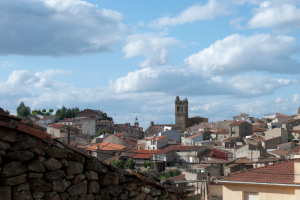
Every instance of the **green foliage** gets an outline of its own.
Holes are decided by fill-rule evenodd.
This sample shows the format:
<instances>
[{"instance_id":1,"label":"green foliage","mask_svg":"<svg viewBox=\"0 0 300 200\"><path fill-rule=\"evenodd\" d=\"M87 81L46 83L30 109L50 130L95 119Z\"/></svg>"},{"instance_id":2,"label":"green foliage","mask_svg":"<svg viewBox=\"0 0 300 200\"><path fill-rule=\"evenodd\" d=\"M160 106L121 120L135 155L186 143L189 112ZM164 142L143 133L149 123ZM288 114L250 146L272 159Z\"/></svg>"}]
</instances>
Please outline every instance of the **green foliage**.
<instances>
[{"instance_id":1,"label":"green foliage","mask_svg":"<svg viewBox=\"0 0 300 200\"><path fill-rule=\"evenodd\" d=\"M78 112L80 112L79 108L77 107L71 109L69 108L67 109L64 105L62 108L57 110L55 115L56 115L59 120L61 120L65 118L71 118L76 116ZM51 109L52 111L53 113L53 111L51 108L49 111L49 113Z\"/></svg>"},{"instance_id":2,"label":"green foliage","mask_svg":"<svg viewBox=\"0 0 300 200\"><path fill-rule=\"evenodd\" d=\"M125 164L125 169L127 169L134 170L135 168L135 163L133 159L131 157Z\"/></svg>"},{"instance_id":3,"label":"green foliage","mask_svg":"<svg viewBox=\"0 0 300 200\"><path fill-rule=\"evenodd\" d=\"M104 130L100 130L94 135L94 139L95 138L101 135L106 133L110 133L110 131L105 129Z\"/></svg>"},{"instance_id":4,"label":"green foliage","mask_svg":"<svg viewBox=\"0 0 300 200\"><path fill-rule=\"evenodd\" d=\"M17 115L20 116L26 116L30 115L31 109L30 111L30 107L26 106L25 105L22 101L19 106L17 108Z\"/></svg>"},{"instance_id":5,"label":"green foliage","mask_svg":"<svg viewBox=\"0 0 300 200\"><path fill-rule=\"evenodd\" d=\"M291 140L295 139L293 135L290 134L288 137L288 142L293 141Z\"/></svg>"},{"instance_id":6,"label":"green foliage","mask_svg":"<svg viewBox=\"0 0 300 200\"><path fill-rule=\"evenodd\" d=\"M50 114L51 113L47 112L43 114L46 116L49 116Z\"/></svg>"},{"instance_id":7,"label":"green foliage","mask_svg":"<svg viewBox=\"0 0 300 200\"><path fill-rule=\"evenodd\" d=\"M147 171L150 171L151 167L151 163L152 162L148 161L149 162L143 161L144 165L147 166Z\"/></svg>"},{"instance_id":8,"label":"green foliage","mask_svg":"<svg viewBox=\"0 0 300 200\"><path fill-rule=\"evenodd\" d=\"M123 164L121 160L115 160L111 162L110 163L110 164L119 168L122 169L124 168Z\"/></svg>"},{"instance_id":9,"label":"green foliage","mask_svg":"<svg viewBox=\"0 0 300 200\"><path fill-rule=\"evenodd\" d=\"M49 109L48 112L51 113L53 112L53 109Z\"/></svg>"},{"instance_id":10,"label":"green foliage","mask_svg":"<svg viewBox=\"0 0 300 200\"><path fill-rule=\"evenodd\" d=\"M178 169L173 169L175 170L171 170L167 171L167 175L165 176L169 177L167 178L177 176L181 174L181 171Z\"/></svg>"},{"instance_id":11,"label":"green foliage","mask_svg":"<svg viewBox=\"0 0 300 200\"><path fill-rule=\"evenodd\" d=\"M46 113L46 109L44 109L43 108L42 113Z\"/></svg>"},{"instance_id":12,"label":"green foliage","mask_svg":"<svg viewBox=\"0 0 300 200\"><path fill-rule=\"evenodd\" d=\"M102 116L106 119L110 121L112 121L112 118L107 116L107 113L103 113Z\"/></svg>"}]
</instances>

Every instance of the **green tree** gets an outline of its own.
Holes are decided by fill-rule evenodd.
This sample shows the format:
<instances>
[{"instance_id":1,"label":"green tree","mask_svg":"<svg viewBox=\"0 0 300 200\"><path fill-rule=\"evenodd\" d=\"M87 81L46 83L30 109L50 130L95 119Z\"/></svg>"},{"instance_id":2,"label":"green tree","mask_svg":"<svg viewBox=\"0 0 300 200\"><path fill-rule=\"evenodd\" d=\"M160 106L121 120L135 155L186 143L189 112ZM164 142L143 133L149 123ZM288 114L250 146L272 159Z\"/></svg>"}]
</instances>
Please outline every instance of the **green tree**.
<instances>
[{"instance_id":1,"label":"green tree","mask_svg":"<svg viewBox=\"0 0 300 200\"><path fill-rule=\"evenodd\" d=\"M110 163L110 164L119 168L122 169L124 168L123 164L121 160L115 160L111 162Z\"/></svg>"},{"instance_id":2,"label":"green tree","mask_svg":"<svg viewBox=\"0 0 300 200\"><path fill-rule=\"evenodd\" d=\"M125 163L125 167L124 165L125 169L135 170L133 169L135 169L135 163L133 159L131 158Z\"/></svg>"},{"instance_id":3,"label":"green tree","mask_svg":"<svg viewBox=\"0 0 300 200\"><path fill-rule=\"evenodd\" d=\"M50 114L51 113L47 112L43 114L46 116L49 116Z\"/></svg>"},{"instance_id":4,"label":"green tree","mask_svg":"<svg viewBox=\"0 0 300 200\"><path fill-rule=\"evenodd\" d=\"M43 109L42 112L43 114L46 113L46 109Z\"/></svg>"},{"instance_id":5,"label":"green tree","mask_svg":"<svg viewBox=\"0 0 300 200\"><path fill-rule=\"evenodd\" d=\"M95 138L101 135L106 133L110 133L110 131L105 129L104 130L100 130L94 135L94 139Z\"/></svg>"},{"instance_id":6,"label":"green tree","mask_svg":"<svg viewBox=\"0 0 300 200\"><path fill-rule=\"evenodd\" d=\"M49 109L48 112L52 114L53 113L53 109Z\"/></svg>"},{"instance_id":7,"label":"green tree","mask_svg":"<svg viewBox=\"0 0 300 200\"><path fill-rule=\"evenodd\" d=\"M30 115L31 111L30 112L30 107L26 106L25 105L22 101L19 106L17 108L17 115L20 116L26 116Z\"/></svg>"},{"instance_id":8,"label":"green tree","mask_svg":"<svg viewBox=\"0 0 300 200\"><path fill-rule=\"evenodd\" d=\"M143 161L144 165L147 166L147 171L150 171L151 167L151 162L150 161L146 162L148 161Z\"/></svg>"},{"instance_id":9,"label":"green tree","mask_svg":"<svg viewBox=\"0 0 300 200\"><path fill-rule=\"evenodd\" d=\"M178 169L173 169L175 170L171 170L167 171L167 173L166 177L168 178L180 175L181 173L182 172Z\"/></svg>"}]
</instances>

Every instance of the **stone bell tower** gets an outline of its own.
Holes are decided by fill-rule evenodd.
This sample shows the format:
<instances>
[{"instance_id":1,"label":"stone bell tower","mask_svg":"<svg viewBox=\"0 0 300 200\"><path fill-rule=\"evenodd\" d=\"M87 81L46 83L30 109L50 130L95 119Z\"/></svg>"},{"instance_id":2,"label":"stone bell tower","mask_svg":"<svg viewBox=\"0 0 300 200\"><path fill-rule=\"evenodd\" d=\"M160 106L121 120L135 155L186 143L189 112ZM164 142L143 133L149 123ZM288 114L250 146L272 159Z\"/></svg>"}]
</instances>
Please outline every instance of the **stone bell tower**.
<instances>
[{"instance_id":1,"label":"stone bell tower","mask_svg":"<svg viewBox=\"0 0 300 200\"><path fill-rule=\"evenodd\" d=\"M188 124L188 101L186 97L184 100L180 100L178 95L177 97L176 95L175 104L175 123L176 125L181 127L183 131L187 128Z\"/></svg>"}]
</instances>

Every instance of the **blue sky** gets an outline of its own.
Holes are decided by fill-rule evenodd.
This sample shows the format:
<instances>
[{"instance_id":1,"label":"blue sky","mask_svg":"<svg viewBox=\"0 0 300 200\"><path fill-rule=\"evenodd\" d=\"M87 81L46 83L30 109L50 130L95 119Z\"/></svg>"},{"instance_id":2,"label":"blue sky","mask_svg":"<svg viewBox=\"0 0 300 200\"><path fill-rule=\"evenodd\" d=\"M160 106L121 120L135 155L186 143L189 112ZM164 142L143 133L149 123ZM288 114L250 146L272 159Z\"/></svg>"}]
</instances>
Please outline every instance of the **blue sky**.
<instances>
[{"instance_id":1,"label":"blue sky","mask_svg":"<svg viewBox=\"0 0 300 200\"><path fill-rule=\"evenodd\" d=\"M136 114L141 124L146 129L152 120L156 123L174 123L174 102L176 95L189 100L189 116L201 116L208 117L210 121L224 120L243 112L260 117L264 114L276 112L287 114L295 114L300 104L299 80L300 66L300 6L300 0L276 0L270 1L248 0L168 1L101 1L91 0L87 1L69 0L1 0L0 5L0 106L14 114L21 100L32 109L51 108L55 110L63 106L96 109L103 110L115 119L116 123L133 122Z\"/></svg>"}]
</instances>

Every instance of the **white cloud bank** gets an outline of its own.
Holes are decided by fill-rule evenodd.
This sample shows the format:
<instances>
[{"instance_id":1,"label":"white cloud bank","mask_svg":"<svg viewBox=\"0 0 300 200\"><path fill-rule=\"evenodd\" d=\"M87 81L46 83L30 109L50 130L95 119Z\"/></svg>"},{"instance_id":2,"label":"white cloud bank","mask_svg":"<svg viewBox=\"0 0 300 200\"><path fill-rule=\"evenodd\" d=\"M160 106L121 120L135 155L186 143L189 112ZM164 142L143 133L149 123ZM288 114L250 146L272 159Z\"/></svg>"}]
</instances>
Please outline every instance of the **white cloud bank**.
<instances>
[{"instance_id":1,"label":"white cloud bank","mask_svg":"<svg viewBox=\"0 0 300 200\"><path fill-rule=\"evenodd\" d=\"M268 76L250 75L238 76L225 80L220 77L215 77L209 78L204 76L196 71L190 70L186 68L166 67L152 68L148 67L143 69L128 73L127 76L119 78L114 81L110 80L110 87L117 93L128 93L133 92L137 93L148 92L161 92L172 95L182 94L183 95L196 96L219 95L241 98L254 97L271 94L279 88L293 84L293 81L286 79L275 79Z\"/></svg>"},{"instance_id":2,"label":"white cloud bank","mask_svg":"<svg viewBox=\"0 0 300 200\"><path fill-rule=\"evenodd\" d=\"M217 41L208 47L195 54L188 57L184 60L187 65L188 66L193 69L202 71L206 74L215 75L233 75L244 72L255 71L265 71L271 73L279 73L292 74L300 72L300 65L298 61L292 58L299 53L300 48L296 44L295 38L288 36L281 36L283 35L274 36L267 34L256 34L248 37L238 34L234 34Z\"/></svg>"},{"instance_id":3,"label":"white cloud bank","mask_svg":"<svg viewBox=\"0 0 300 200\"><path fill-rule=\"evenodd\" d=\"M293 27L300 28L300 8L297 7L297 5L296 1L265 1L259 5L259 7L254 9L254 15L249 21L247 25L250 28L274 28L279 30L293 28ZM299 0L298 3L299 5Z\"/></svg>"},{"instance_id":4,"label":"white cloud bank","mask_svg":"<svg viewBox=\"0 0 300 200\"><path fill-rule=\"evenodd\" d=\"M100 9L96 6L84 1L76 0L16 0L12 1L8 0L2 0L0 3L0 16L1 20L0 25L0 55L7 55L11 54L24 55L41 55L54 56L77 55L93 53L106 52L111 51L111 46L117 44L120 40L123 34L127 29L125 25L121 23L122 13L107 9Z\"/></svg>"},{"instance_id":5,"label":"white cloud bank","mask_svg":"<svg viewBox=\"0 0 300 200\"><path fill-rule=\"evenodd\" d=\"M231 11L228 6L228 4L223 3L220 1L212 0L208 0L207 4L203 5L195 5L190 7L183 11L179 14L174 17L167 16L163 17L160 18L149 23L149 26L153 28L160 28L166 26L172 26L181 25L185 23L191 23L198 20L206 20L213 19L220 16L228 15L232 12Z\"/></svg>"},{"instance_id":6,"label":"white cloud bank","mask_svg":"<svg viewBox=\"0 0 300 200\"><path fill-rule=\"evenodd\" d=\"M126 58L142 55L146 57L146 60L140 63L141 68L142 67L155 66L165 65L169 63L169 61L167 57L169 52L169 48L175 45L180 43L180 41L172 37L164 37L164 35L158 35L150 33L146 33L142 34L138 33L137 34L131 35L127 37L126 42L127 42L123 49Z\"/></svg>"}]
</instances>

